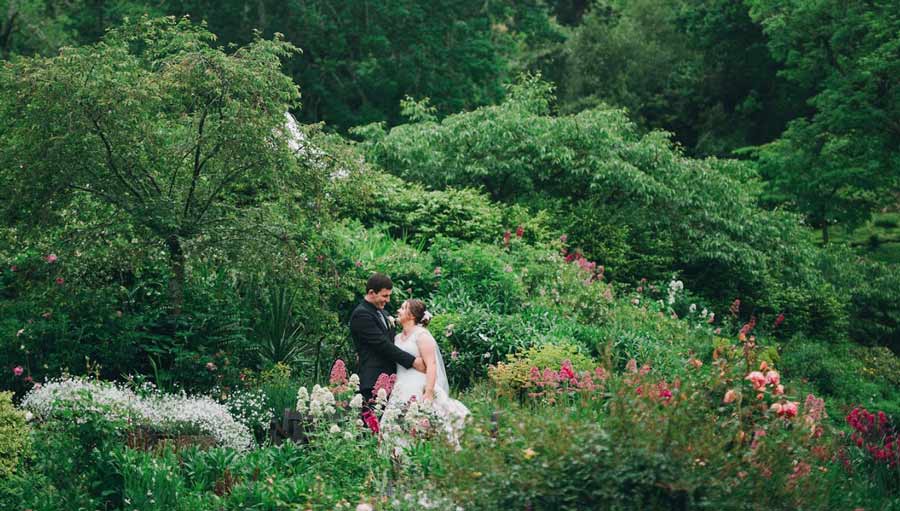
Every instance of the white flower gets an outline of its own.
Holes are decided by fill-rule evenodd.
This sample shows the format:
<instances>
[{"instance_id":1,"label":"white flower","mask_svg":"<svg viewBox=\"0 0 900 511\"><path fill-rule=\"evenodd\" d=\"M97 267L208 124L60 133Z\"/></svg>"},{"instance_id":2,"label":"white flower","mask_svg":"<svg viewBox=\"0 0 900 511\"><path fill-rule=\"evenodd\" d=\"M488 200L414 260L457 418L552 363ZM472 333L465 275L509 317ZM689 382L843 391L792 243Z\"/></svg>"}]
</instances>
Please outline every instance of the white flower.
<instances>
[{"instance_id":1,"label":"white flower","mask_svg":"<svg viewBox=\"0 0 900 511\"><path fill-rule=\"evenodd\" d=\"M385 388L379 388L377 392L377 400L387 400L388 394L387 396L387 392Z\"/></svg>"},{"instance_id":2,"label":"white flower","mask_svg":"<svg viewBox=\"0 0 900 511\"><path fill-rule=\"evenodd\" d=\"M356 394L351 400L349 404L350 408L356 410L360 409L362 407L363 403L362 395L360 394Z\"/></svg>"},{"instance_id":3,"label":"white flower","mask_svg":"<svg viewBox=\"0 0 900 511\"><path fill-rule=\"evenodd\" d=\"M354 435L353 432L349 431L346 431L344 434L344 439L349 441L354 439Z\"/></svg>"},{"instance_id":4,"label":"white flower","mask_svg":"<svg viewBox=\"0 0 900 511\"><path fill-rule=\"evenodd\" d=\"M34 418L34 416L32 412L25 411L25 418L26 422L31 422Z\"/></svg>"},{"instance_id":5,"label":"white flower","mask_svg":"<svg viewBox=\"0 0 900 511\"><path fill-rule=\"evenodd\" d=\"M350 375L348 382L351 391L355 392L359 390L359 386L360 382L359 377L356 373Z\"/></svg>"},{"instance_id":6,"label":"white flower","mask_svg":"<svg viewBox=\"0 0 900 511\"><path fill-rule=\"evenodd\" d=\"M356 507L356 511L373 511L373 507L370 504L366 503L361 503Z\"/></svg>"},{"instance_id":7,"label":"white flower","mask_svg":"<svg viewBox=\"0 0 900 511\"><path fill-rule=\"evenodd\" d=\"M689 312L692 314L696 313L697 308L696 304L694 304L692 303L689 307Z\"/></svg>"},{"instance_id":8,"label":"white flower","mask_svg":"<svg viewBox=\"0 0 900 511\"><path fill-rule=\"evenodd\" d=\"M483 358L485 359L489 359L491 357L491 353L490 352L486 352L483 354Z\"/></svg>"},{"instance_id":9,"label":"white flower","mask_svg":"<svg viewBox=\"0 0 900 511\"><path fill-rule=\"evenodd\" d=\"M329 430L330 433L335 434L340 433L341 431L340 427L336 424L332 424Z\"/></svg>"}]
</instances>

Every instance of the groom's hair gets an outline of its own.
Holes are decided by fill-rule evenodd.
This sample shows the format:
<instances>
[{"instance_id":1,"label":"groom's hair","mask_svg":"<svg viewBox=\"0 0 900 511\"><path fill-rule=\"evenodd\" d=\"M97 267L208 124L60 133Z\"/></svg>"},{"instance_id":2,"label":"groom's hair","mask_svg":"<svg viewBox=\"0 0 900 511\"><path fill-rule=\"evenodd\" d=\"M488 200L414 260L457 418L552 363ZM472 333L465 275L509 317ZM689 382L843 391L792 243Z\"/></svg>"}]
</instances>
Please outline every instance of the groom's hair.
<instances>
[{"instance_id":1,"label":"groom's hair","mask_svg":"<svg viewBox=\"0 0 900 511\"><path fill-rule=\"evenodd\" d=\"M380 273L374 273L368 280L366 286L366 294L371 290L377 293L384 289L393 289L393 283L389 277Z\"/></svg>"}]
</instances>

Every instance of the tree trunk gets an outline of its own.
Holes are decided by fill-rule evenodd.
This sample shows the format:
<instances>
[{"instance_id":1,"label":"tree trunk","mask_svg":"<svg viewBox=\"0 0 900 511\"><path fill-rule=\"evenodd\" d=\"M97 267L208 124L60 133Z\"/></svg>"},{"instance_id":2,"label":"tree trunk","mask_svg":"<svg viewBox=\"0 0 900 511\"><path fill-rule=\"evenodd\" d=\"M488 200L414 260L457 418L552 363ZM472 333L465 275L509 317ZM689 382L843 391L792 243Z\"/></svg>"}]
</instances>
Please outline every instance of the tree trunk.
<instances>
[{"instance_id":1,"label":"tree trunk","mask_svg":"<svg viewBox=\"0 0 900 511\"><path fill-rule=\"evenodd\" d=\"M170 312L170 319L174 321L178 319L182 312L183 302L183 295L185 279L185 256L181 246L179 237L176 235L171 235L166 241L169 254L170 269L171 271L168 288Z\"/></svg>"}]
</instances>

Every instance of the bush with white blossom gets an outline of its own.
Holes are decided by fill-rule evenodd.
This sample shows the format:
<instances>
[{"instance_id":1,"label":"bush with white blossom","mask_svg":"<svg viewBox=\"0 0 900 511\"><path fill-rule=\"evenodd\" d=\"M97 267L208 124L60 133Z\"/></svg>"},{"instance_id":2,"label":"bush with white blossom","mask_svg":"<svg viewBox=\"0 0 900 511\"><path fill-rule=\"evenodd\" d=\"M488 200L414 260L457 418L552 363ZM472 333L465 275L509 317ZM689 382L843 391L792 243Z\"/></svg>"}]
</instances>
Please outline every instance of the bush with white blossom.
<instances>
[{"instance_id":1,"label":"bush with white blossom","mask_svg":"<svg viewBox=\"0 0 900 511\"><path fill-rule=\"evenodd\" d=\"M166 394L159 392L150 392L142 396L123 386L114 383L78 377L66 377L47 382L28 391L21 404L22 408L33 413L38 420L51 420L61 411L77 406L80 411L95 413L112 421L123 421L136 426L143 426L162 431L186 428L194 428L215 438L218 444L240 450L248 449L252 443L252 436L248 427L235 419L225 406L206 396L189 396L185 394Z\"/></svg>"}]
</instances>

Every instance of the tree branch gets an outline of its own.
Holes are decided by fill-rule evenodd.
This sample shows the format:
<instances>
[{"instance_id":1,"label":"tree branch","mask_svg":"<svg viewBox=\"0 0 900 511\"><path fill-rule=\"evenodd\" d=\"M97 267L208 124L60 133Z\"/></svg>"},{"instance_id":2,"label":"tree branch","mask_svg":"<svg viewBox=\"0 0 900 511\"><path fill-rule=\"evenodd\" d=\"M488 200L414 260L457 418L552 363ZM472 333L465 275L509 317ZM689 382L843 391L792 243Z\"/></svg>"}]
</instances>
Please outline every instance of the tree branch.
<instances>
[{"instance_id":1,"label":"tree branch","mask_svg":"<svg viewBox=\"0 0 900 511\"><path fill-rule=\"evenodd\" d=\"M121 184L129 190L140 202L144 203L144 198L124 177L119 171L114 161L114 156L112 147L108 139L96 119L88 113L89 118L95 127L96 133L101 139L105 147L107 162Z\"/></svg>"}]
</instances>

